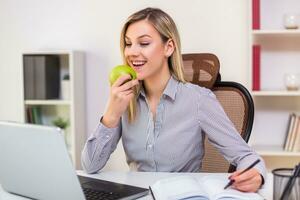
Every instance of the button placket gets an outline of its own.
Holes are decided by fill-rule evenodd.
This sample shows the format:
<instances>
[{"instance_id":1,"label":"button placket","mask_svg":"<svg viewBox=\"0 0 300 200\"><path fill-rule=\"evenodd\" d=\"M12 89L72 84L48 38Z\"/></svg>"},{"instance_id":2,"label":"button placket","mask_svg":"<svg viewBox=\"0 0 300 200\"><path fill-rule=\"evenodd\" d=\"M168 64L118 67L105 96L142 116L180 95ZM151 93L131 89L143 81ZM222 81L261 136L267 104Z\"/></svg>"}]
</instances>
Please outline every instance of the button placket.
<instances>
[{"instance_id":1,"label":"button placket","mask_svg":"<svg viewBox=\"0 0 300 200\"><path fill-rule=\"evenodd\" d=\"M154 124L152 116L152 113L150 113L149 116L149 120L147 132L146 150L147 151L151 150L153 146L154 140Z\"/></svg>"},{"instance_id":2,"label":"button placket","mask_svg":"<svg viewBox=\"0 0 300 200\"><path fill-rule=\"evenodd\" d=\"M155 126L154 129L155 141L158 137L162 126L163 119L164 109L163 99L162 98L158 106L157 111L156 120L154 126Z\"/></svg>"},{"instance_id":3,"label":"button placket","mask_svg":"<svg viewBox=\"0 0 300 200\"><path fill-rule=\"evenodd\" d=\"M149 163L152 169L152 170L157 168L156 167L154 159L154 147L153 149L154 143L154 125L153 116L150 110L151 109L148 109L148 120L147 133L146 144L145 148L147 157L149 159ZM148 103L146 99L147 104L148 106ZM149 105L148 107L149 108Z\"/></svg>"}]
</instances>

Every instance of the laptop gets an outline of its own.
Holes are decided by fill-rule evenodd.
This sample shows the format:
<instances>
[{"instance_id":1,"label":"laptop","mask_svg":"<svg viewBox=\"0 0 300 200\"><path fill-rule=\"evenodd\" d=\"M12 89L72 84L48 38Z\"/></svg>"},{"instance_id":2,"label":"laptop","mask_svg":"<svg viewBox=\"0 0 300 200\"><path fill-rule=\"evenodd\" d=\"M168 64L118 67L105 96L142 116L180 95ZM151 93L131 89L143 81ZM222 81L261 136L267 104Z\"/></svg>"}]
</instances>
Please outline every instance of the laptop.
<instances>
[{"instance_id":1,"label":"laptop","mask_svg":"<svg viewBox=\"0 0 300 200\"><path fill-rule=\"evenodd\" d=\"M59 128L28 124L24 124L11 122L0 122L0 184L6 191L18 195L35 199L48 200L74 200L95 199L135 199L148 194L148 189L111 182L77 175L67 151L63 136ZM100 194L105 197L100 198Z\"/></svg>"}]
</instances>

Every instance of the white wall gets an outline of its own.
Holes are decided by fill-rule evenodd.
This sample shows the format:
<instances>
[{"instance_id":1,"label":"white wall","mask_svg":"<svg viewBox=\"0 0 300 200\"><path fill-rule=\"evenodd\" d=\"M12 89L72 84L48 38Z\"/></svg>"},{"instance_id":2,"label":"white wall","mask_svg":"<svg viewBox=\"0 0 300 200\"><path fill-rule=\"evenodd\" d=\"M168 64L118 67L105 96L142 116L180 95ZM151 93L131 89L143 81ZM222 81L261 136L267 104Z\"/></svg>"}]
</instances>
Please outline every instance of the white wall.
<instances>
[{"instance_id":1,"label":"white wall","mask_svg":"<svg viewBox=\"0 0 300 200\"><path fill-rule=\"evenodd\" d=\"M247 84L248 80L247 74L248 52L248 1L228 0L188 0L184 1L166 0L154 0L150 1L142 0L112 0L108 1L98 0L28 0L24 1L18 0L0 0L0 119L21 121L23 117L21 116L22 110L21 53L28 50L49 49L76 49L86 52L86 87L87 133L92 132L105 108L109 87L107 78L110 68L122 62L119 52L119 36L122 25L126 18L135 11L148 6L153 6L161 8L171 15L177 24L181 35L183 53L196 52L210 52L215 54L219 57L221 64L221 72L223 80L232 80ZM124 159L122 149L118 149L110 163L109 168L127 169Z\"/></svg>"}]
</instances>

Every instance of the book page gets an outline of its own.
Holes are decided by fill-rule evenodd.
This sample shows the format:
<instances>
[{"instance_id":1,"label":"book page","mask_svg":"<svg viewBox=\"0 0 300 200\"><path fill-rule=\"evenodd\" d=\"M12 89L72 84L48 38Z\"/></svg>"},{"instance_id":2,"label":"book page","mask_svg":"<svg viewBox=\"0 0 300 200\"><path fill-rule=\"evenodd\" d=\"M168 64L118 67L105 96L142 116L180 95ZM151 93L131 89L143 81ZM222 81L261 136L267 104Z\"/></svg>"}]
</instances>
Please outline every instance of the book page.
<instances>
[{"instance_id":1,"label":"book page","mask_svg":"<svg viewBox=\"0 0 300 200\"><path fill-rule=\"evenodd\" d=\"M225 184L226 186L229 181L229 180L226 175L218 174L212 174L214 175L209 175L205 176L198 180L200 181L205 188L205 191L209 194L209 198L213 200L229 199L248 200L263 200L263 197L256 193L247 193L239 191L234 189L228 188L224 191Z\"/></svg>"},{"instance_id":2,"label":"book page","mask_svg":"<svg viewBox=\"0 0 300 200\"><path fill-rule=\"evenodd\" d=\"M197 180L191 176L187 176L186 175L182 176L178 176L164 179L158 181L154 184L151 187L153 193L156 199L163 200L169 200L188 199L207 200L209 199L207 194L202 188Z\"/></svg>"}]
</instances>

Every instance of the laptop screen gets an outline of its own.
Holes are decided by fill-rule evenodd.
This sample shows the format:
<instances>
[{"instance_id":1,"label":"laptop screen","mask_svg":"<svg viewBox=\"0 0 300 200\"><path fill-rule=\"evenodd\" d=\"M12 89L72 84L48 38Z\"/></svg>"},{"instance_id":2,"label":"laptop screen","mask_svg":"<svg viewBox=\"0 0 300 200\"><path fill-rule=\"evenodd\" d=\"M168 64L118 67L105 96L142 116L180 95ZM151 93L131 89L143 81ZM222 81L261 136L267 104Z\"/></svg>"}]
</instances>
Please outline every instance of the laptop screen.
<instances>
[{"instance_id":1,"label":"laptop screen","mask_svg":"<svg viewBox=\"0 0 300 200\"><path fill-rule=\"evenodd\" d=\"M12 193L31 198L49 200L61 199L84 200L85 196L70 158L65 145L64 138L59 128L36 125L7 122L0 122L0 183L5 190ZM79 179L84 183L83 186L84 189L94 190L94 192L105 191L109 193L113 192L118 194L122 199L130 199L145 195L149 192L147 189L110 182L83 177Z\"/></svg>"}]
</instances>

